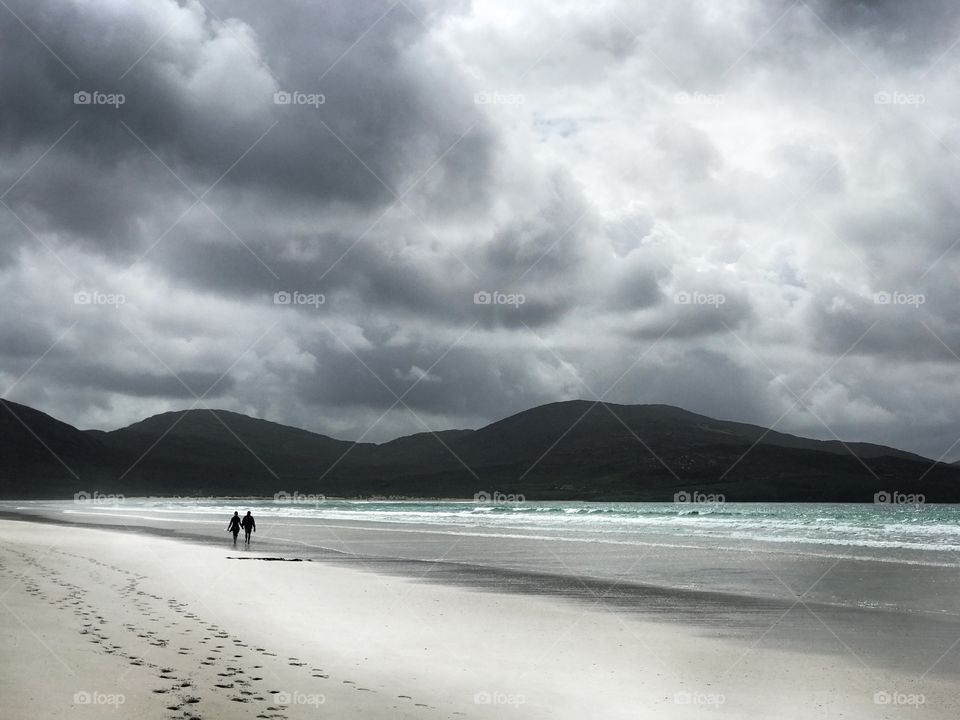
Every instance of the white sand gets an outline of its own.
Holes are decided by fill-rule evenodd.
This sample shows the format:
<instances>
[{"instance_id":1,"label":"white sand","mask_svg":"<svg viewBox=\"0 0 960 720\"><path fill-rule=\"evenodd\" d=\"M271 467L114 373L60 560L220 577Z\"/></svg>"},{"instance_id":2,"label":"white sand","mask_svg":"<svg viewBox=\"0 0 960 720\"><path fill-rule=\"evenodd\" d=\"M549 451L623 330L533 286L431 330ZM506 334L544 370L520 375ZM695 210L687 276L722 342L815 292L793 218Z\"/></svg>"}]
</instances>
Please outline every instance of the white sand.
<instances>
[{"instance_id":1,"label":"white sand","mask_svg":"<svg viewBox=\"0 0 960 720\"><path fill-rule=\"evenodd\" d=\"M916 692L915 680L864 666L846 653L790 654L761 639L755 646L700 634L682 625L641 621L629 615L548 598L470 591L316 562L266 562L228 559L244 552L149 536L0 520L0 717L19 718L620 718L843 718L958 717L951 684L926 677L923 707L876 705L875 692Z\"/></svg>"}]
</instances>

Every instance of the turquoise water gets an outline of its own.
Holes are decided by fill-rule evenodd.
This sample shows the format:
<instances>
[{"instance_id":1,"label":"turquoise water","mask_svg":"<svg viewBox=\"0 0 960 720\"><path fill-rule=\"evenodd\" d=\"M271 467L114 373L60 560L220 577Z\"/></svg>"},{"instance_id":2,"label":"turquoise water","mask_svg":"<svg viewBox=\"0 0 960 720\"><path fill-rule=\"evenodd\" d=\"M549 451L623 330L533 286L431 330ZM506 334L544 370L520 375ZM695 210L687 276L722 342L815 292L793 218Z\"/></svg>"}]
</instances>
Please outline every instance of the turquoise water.
<instances>
[{"instance_id":1,"label":"turquoise water","mask_svg":"<svg viewBox=\"0 0 960 720\"><path fill-rule=\"evenodd\" d=\"M802 593L807 599L839 605L960 615L960 506L912 504L833 504L639 503L419 501L349 501L294 494L283 499L215 498L186 499L89 497L86 501L2 501L0 510L24 512L56 520L122 527L126 529L152 528L232 549L224 527L234 511L252 511L258 522L251 551L316 559L345 559L367 568L406 568L413 577L455 578L472 570L570 578L573 586L586 579L625 585L650 586L783 599Z\"/></svg>"},{"instance_id":2,"label":"turquoise water","mask_svg":"<svg viewBox=\"0 0 960 720\"><path fill-rule=\"evenodd\" d=\"M277 521L301 519L428 526L454 532L547 537L562 541L586 536L599 541L626 542L651 534L681 540L739 541L871 549L960 553L960 506L912 504L795 504L700 503L472 502L468 501L358 501L326 499L310 495L292 495L286 500L264 500L127 498L117 501L96 499L83 502L4 503L8 506L41 507L68 515L137 516L144 518L164 518L166 522L195 521L210 515L227 516L236 509L251 510L256 516Z\"/></svg>"}]
</instances>

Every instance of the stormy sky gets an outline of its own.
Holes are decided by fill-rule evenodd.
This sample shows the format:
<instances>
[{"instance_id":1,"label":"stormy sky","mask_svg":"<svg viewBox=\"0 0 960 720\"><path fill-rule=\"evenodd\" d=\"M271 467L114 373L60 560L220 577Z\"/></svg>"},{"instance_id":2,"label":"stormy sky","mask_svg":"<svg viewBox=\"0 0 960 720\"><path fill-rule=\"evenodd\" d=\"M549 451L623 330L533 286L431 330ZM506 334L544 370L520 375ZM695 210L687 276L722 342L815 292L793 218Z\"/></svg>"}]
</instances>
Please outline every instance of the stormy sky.
<instances>
[{"instance_id":1,"label":"stormy sky","mask_svg":"<svg viewBox=\"0 0 960 720\"><path fill-rule=\"evenodd\" d=\"M572 398L677 405L702 413L811 436L880 442L951 460L959 459L960 219L956 189L960 184L960 16L950 0L736 0L732 2L364 1L1 0L0 25L0 392L80 427L111 429L168 409L226 408L344 438L379 441L429 428L476 427L535 405Z\"/></svg>"}]
</instances>

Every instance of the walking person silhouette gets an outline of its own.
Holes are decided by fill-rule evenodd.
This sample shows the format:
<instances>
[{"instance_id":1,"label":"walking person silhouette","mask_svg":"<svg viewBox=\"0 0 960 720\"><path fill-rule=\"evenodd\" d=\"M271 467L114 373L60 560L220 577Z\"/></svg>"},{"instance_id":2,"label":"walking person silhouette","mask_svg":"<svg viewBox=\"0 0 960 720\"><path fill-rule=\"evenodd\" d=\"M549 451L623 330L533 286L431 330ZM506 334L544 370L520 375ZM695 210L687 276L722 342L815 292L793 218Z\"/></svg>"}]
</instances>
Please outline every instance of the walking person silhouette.
<instances>
[{"instance_id":1,"label":"walking person silhouette","mask_svg":"<svg viewBox=\"0 0 960 720\"><path fill-rule=\"evenodd\" d=\"M241 526L241 520L237 511L230 520L227 529L228 532L232 532L233 536L233 544L236 545L238 536Z\"/></svg>"},{"instance_id":2,"label":"walking person silhouette","mask_svg":"<svg viewBox=\"0 0 960 720\"><path fill-rule=\"evenodd\" d=\"M245 532L245 545L250 545L251 533L256 531L256 526L255 521L250 511L247 512L246 516L242 519L241 524Z\"/></svg>"}]
</instances>

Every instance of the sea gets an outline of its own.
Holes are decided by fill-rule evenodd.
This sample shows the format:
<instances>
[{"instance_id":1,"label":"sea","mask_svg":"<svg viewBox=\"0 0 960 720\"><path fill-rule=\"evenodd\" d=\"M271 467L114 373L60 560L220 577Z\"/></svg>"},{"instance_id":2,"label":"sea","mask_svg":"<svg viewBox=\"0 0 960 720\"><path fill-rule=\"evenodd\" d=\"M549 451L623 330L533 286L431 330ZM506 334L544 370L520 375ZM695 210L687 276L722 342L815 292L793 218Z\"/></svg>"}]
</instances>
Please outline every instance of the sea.
<instances>
[{"instance_id":1,"label":"sea","mask_svg":"<svg viewBox=\"0 0 960 720\"><path fill-rule=\"evenodd\" d=\"M692 497L669 503L535 502L496 492L480 493L472 500L343 500L308 494L280 492L273 498L132 498L81 492L71 501L0 501L0 512L38 517L51 522L99 525L125 531L158 533L221 546L240 557L269 556L281 559L344 562L377 572L393 572L420 580L476 585L480 589L540 592L628 600L637 593L660 598L705 597L801 602L960 617L960 506L926 504L922 498L887 493L871 504L774 504L728 503L714 497ZM250 547L234 546L225 526L234 512L254 514L258 527Z\"/></svg>"}]
</instances>

